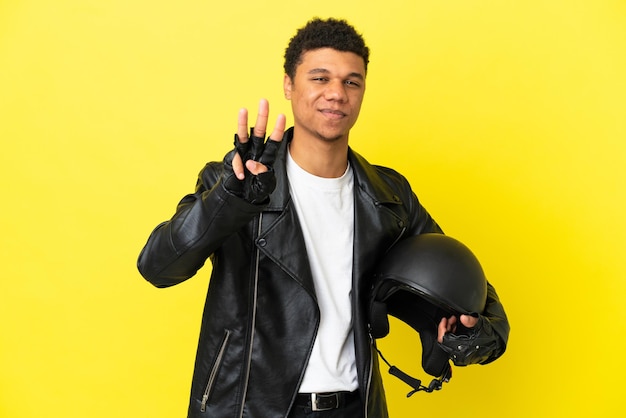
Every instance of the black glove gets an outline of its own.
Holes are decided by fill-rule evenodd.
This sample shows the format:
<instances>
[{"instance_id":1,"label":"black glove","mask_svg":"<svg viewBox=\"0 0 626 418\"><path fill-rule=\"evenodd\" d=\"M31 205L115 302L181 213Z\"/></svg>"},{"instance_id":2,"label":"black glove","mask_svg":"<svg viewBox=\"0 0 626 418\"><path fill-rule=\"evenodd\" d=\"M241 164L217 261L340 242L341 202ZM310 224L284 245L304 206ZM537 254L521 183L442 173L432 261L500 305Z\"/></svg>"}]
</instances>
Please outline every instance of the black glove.
<instances>
[{"instance_id":1,"label":"black glove","mask_svg":"<svg viewBox=\"0 0 626 418\"><path fill-rule=\"evenodd\" d=\"M276 186L276 181L274 172L272 168L280 142L269 139L266 143L263 137L254 136L251 129L249 140L245 143L240 142L239 135L235 134L235 148L226 155L224 159L224 178L223 182L224 186L227 190L253 204L261 204L265 202ZM232 163L235 153L239 153L244 165L245 175L244 180L240 180L234 175ZM263 164L267 167L268 171L254 176L245 166L246 161L251 159Z\"/></svg>"},{"instance_id":2,"label":"black glove","mask_svg":"<svg viewBox=\"0 0 626 418\"><path fill-rule=\"evenodd\" d=\"M468 328L459 323L457 327L456 333L448 333L444 334L442 343L438 345L445 351L456 366L465 366L471 364L482 363L486 361L499 346L498 338L487 318L483 316L479 316L479 320L475 327Z\"/></svg>"}]
</instances>

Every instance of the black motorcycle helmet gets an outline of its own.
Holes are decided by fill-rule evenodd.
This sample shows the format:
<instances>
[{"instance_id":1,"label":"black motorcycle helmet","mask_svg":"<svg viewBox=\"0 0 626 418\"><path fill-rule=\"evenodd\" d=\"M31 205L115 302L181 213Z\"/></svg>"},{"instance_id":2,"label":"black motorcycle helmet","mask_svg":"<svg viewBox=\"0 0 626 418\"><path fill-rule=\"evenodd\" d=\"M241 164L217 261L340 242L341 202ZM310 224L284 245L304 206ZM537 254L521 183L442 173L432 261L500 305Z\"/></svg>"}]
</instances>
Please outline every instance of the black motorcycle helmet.
<instances>
[{"instance_id":1,"label":"black motorcycle helmet","mask_svg":"<svg viewBox=\"0 0 626 418\"><path fill-rule=\"evenodd\" d=\"M457 240L442 234L428 233L406 238L392 247L379 264L375 272L370 302L370 317L371 333L374 338L381 338L389 334L389 324L387 315L391 315L405 323L419 333L422 347L422 367L425 372L436 378L429 387L422 386L420 381L412 378L391 365L390 372L403 380L415 389L410 395L419 390L431 391L441 389L441 382L448 381L451 375L449 356L437 343L438 325L442 318L464 314L477 315L483 311L487 295L487 281L479 261L466 246ZM387 360L381 355L382 359L388 364Z\"/></svg>"}]
</instances>

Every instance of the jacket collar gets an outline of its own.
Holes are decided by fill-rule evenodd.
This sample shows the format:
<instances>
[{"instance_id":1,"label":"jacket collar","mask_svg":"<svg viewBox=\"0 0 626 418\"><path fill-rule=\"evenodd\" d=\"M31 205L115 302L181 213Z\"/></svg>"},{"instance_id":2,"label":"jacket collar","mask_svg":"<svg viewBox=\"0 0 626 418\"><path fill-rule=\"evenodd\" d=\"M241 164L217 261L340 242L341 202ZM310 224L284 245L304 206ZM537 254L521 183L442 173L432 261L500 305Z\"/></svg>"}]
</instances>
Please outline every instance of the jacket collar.
<instances>
[{"instance_id":1,"label":"jacket collar","mask_svg":"<svg viewBox=\"0 0 626 418\"><path fill-rule=\"evenodd\" d=\"M376 203L396 203L400 200L381 179L376 170L366 159L350 148L348 150L348 157L354 172L355 184L361 190ZM288 145L293 138L293 127L291 127L285 133L277 154L273 168L277 179L277 185L274 191L270 196L270 202L265 210L272 211L281 211L285 209L290 198L289 189L289 184L286 172L286 160Z\"/></svg>"}]
</instances>

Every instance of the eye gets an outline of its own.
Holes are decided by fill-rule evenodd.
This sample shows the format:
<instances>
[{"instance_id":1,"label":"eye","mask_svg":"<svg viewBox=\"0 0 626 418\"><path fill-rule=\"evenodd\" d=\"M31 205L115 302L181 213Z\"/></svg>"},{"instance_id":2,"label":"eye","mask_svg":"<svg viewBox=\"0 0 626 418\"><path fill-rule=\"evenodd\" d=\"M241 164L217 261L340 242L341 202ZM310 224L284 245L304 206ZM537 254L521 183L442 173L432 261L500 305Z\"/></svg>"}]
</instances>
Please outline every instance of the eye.
<instances>
[{"instance_id":1,"label":"eye","mask_svg":"<svg viewBox=\"0 0 626 418\"><path fill-rule=\"evenodd\" d=\"M354 87L360 87L360 83L357 82L353 80L346 80L345 83L347 86Z\"/></svg>"}]
</instances>

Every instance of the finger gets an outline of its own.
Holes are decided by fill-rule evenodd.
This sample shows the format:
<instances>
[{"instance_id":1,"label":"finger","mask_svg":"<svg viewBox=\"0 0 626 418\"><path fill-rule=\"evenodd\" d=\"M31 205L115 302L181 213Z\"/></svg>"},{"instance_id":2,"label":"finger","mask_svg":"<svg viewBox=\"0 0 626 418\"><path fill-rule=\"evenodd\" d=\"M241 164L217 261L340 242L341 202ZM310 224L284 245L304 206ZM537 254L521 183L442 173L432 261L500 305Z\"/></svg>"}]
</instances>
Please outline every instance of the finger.
<instances>
[{"instance_id":1,"label":"finger","mask_svg":"<svg viewBox=\"0 0 626 418\"><path fill-rule=\"evenodd\" d=\"M447 318L443 317L445 318L442 318L438 326L438 335L437 340L440 344L443 340L443 337L447 331Z\"/></svg>"},{"instance_id":2,"label":"finger","mask_svg":"<svg viewBox=\"0 0 626 418\"><path fill-rule=\"evenodd\" d=\"M283 114L279 114L275 125L271 135L270 134L270 139L277 142L283 141L282 140L284 134L286 123L286 116Z\"/></svg>"},{"instance_id":3,"label":"finger","mask_svg":"<svg viewBox=\"0 0 626 418\"><path fill-rule=\"evenodd\" d=\"M243 162L239 154L235 153L232 160L232 166L233 172L235 175L239 180L243 180L245 178Z\"/></svg>"},{"instance_id":4,"label":"finger","mask_svg":"<svg viewBox=\"0 0 626 418\"><path fill-rule=\"evenodd\" d=\"M238 119L238 125L237 134L239 137L240 142L245 143L248 141L248 113L247 109L243 108L239 110Z\"/></svg>"},{"instance_id":5,"label":"finger","mask_svg":"<svg viewBox=\"0 0 626 418\"><path fill-rule=\"evenodd\" d=\"M467 327L468 328L472 328L476 326L477 324L479 319L476 317L468 315L461 315L460 320L463 326Z\"/></svg>"},{"instance_id":6,"label":"finger","mask_svg":"<svg viewBox=\"0 0 626 418\"><path fill-rule=\"evenodd\" d=\"M253 160L248 160L245 165L251 174L256 175L263 173L268 171L268 168L263 164Z\"/></svg>"},{"instance_id":7,"label":"finger","mask_svg":"<svg viewBox=\"0 0 626 418\"><path fill-rule=\"evenodd\" d=\"M456 331L457 317L455 316L450 316L452 317L448 318L447 325L447 330L448 332L452 332Z\"/></svg>"},{"instance_id":8,"label":"finger","mask_svg":"<svg viewBox=\"0 0 626 418\"><path fill-rule=\"evenodd\" d=\"M269 102L265 99L261 99L259 105L256 122L254 127L253 134L258 137L265 138L267 124L269 113Z\"/></svg>"},{"instance_id":9,"label":"finger","mask_svg":"<svg viewBox=\"0 0 626 418\"><path fill-rule=\"evenodd\" d=\"M249 159L255 160L259 160L263 152L264 146L264 137L258 137L254 134L249 140L250 146L250 150Z\"/></svg>"}]
</instances>

